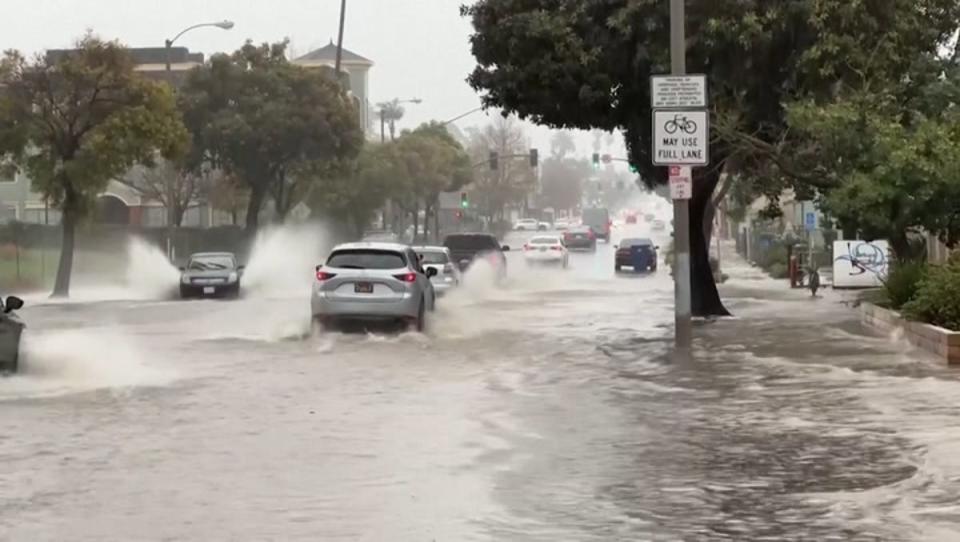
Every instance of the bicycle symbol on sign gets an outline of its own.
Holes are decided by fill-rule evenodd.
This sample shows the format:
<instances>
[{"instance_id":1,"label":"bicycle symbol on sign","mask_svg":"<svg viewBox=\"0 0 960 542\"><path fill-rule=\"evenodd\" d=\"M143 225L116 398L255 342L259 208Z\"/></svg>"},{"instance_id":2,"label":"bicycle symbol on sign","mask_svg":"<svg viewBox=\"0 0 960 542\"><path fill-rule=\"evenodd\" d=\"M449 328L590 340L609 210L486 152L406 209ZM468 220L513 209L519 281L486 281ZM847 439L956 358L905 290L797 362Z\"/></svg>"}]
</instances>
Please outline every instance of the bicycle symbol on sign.
<instances>
[{"instance_id":1,"label":"bicycle symbol on sign","mask_svg":"<svg viewBox=\"0 0 960 542\"><path fill-rule=\"evenodd\" d=\"M667 134L674 134L679 130L689 134L695 134L698 128L696 123L685 116L679 114L674 116L674 118L664 124L664 129Z\"/></svg>"}]
</instances>

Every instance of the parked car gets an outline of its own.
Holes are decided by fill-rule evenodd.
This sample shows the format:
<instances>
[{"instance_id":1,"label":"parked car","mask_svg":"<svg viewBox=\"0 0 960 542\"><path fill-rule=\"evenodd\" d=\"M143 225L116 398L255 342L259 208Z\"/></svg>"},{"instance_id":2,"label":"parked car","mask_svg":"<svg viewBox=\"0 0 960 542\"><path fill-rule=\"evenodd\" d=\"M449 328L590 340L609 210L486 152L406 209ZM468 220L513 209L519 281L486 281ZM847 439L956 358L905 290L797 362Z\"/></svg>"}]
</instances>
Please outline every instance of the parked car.
<instances>
[{"instance_id":1,"label":"parked car","mask_svg":"<svg viewBox=\"0 0 960 542\"><path fill-rule=\"evenodd\" d=\"M325 263L316 267L316 280L312 287L311 306L313 319L325 327L330 327L342 321L381 322L400 321L419 331L423 331L426 325L427 313L435 309L435 292L430 279L438 274L434 267L423 268L415 251L409 246L397 243L359 242L338 245L333 249Z\"/></svg>"},{"instance_id":2,"label":"parked car","mask_svg":"<svg viewBox=\"0 0 960 542\"><path fill-rule=\"evenodd\" d=\"M572 225L571 221L568 219L563 218L556 220L554 224L554 228L559 231L565 231L569 229Z\"/></svg>"},{"instance_id":3,"label":"parked car","mask_svg":"<svg viewBox=\"0 0 960 542\"><path fill-rule=\"evenodd\" d=\"M430 279L435 292L438 297L443 295L452 288L459 286L462 276L460 271L453 261L452 254L448 248L441 246L421 246L413 248L420 259L421 265L425 268L433 268L438 272Z\"/></svg>"},{"instance_id":4,"label":"parked car","mask_svg":"<svg viewBox=\"0 0 960 542\"><path fill-rule=\"evenodd\" d=\"M552 235L538 235L529 240L523 247L525 260L528 266L537 265L558 265L563 268L567 268L569 260L569 254L560 236Z\"/></svg>"},{"instance_id":5,"label":"parked car","mask_svg":"<svg viewBox=\"0 0 960 542\"><path fill-rule=\"evenodd\" d=\"M496 237L486 233L459 233L446 236L444 240L443 245L450 250L453 260L460 271L464 271L478 258L485 258L495 270L498 280L506 277L506 260L504 253L511 249L506 245L501 246Z\"/></svg>"},{"instance_id":6,"label":"parked car","mask_svg":"<svg viewBox=\"0 0 960 542\"><path fill-rule=\"evenodd\" d=\"M227 296L234 297L239 296L244 266L238 264L237 259L233 253L225 252L210 252L206 253L196 253L191 255L186 266L181 268L180 291L181 298L209 296Z\"/></svg>"},{"instance_id":7,"label":"parked car","mask_svg":"<svg viewBox=\"0 0 960 542\"><path fill-rule=\"evenodd\" d=\"M564 243L568 249L587 249L596 251L597 237L592 227L582 225L573 227L564 233Z\"/></svg>"},{"instance_id":8,"label":"parked car","mask_svg":"<svg viewBox=\"0 0 960 542\"><path fill-rule=\"evenodd\" d=\"M605 208L589 208L583 210L582 217L582 224L592 227L598 238L602 239L606 242L610 242L610 235L612 223L609 211Z\"/></svg>"},{"instance_id":9,"label":"parked car","mask_svg":"<svg viewBox=\"0 0 960 542\"><path fill-rule=\"evenodd\" d=\"M635 272L648 271L652 272L657 270L658 251L659 247L654 245L650 239L642 238L628 238L621 241L615 248L615 269L618 273L624 267L632 268Z\"/></svg>"},{"instance_id":10,"label":"parked car","mask_svg":"<svg viewBox=\"0 0 960 542\"><path fill-rule=\"evenodd\" d=\"M526 219L521 219L515 222L513 229L519 231L537 231L542 229L546 229L545 225L539 221L535 219L529 218L524 218Z\"/></svg>"},{"instance_id":11,"label":"parked car","mask_svg":"<svg viewBox=\"0 0 960 542\"><path fill-rule=\"evenodd\" d=\"M15 296L8 296L5 301L0 300L0 374L8 374L17 372L19 368L19 356L21 337L26 324L14 313L24 305L23 300Z\"/></svg>"}]
</instances>

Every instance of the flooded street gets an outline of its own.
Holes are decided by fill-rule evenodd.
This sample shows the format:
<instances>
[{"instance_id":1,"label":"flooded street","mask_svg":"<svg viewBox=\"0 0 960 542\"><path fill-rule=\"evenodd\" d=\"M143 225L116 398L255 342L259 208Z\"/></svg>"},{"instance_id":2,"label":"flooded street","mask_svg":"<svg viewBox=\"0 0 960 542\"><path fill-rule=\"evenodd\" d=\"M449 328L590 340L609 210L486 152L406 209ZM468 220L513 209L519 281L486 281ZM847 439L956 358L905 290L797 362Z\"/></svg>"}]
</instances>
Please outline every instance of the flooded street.
<instances>
[{"instance_id":1,"label":"flooded street","mask_svg":"<svg viewBox=\"0 0 960 542\"><path fill-rule=\"evenodd\" d=\"M26 348L26 374L0 382L0 540L533 540L956 540L960 527L960 381L948 370L889 339L864 336L853 311L833 291L814 301L730 260L723 293L736 319L698 325L693 359L672 355L673 295L668 266L653 275L614 275L612 247L601 244L597 253L572 253L570 270L526 270L517 251L509 253L510 278L502 288L493 287L483 269L471 271L466 285L440 302L427 334L321 334L310 330L308 293L262 292L235 302L145 300L33 305L22 312L30 327Z\"/></svg>"}]
</instances>

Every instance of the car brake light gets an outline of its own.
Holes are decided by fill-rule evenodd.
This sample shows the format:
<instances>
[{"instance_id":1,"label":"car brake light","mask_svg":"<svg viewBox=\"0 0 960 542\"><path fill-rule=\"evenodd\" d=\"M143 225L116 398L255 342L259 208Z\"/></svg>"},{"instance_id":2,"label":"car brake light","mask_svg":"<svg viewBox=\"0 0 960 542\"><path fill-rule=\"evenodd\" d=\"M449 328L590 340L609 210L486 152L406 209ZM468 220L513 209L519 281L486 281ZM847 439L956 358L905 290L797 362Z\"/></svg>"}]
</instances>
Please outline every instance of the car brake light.
<instances>
[{"instance_id":1,"label":"car brake light","mask_svg":"<svg viewBox=\"0 0 960 542\"><path fill-rule=\"evenodd\" d=\"M556 245L552 246L551 245L551 250L560 251L561 249L561 247Z\"/></svg>"},{"instance_id":2,"label":"car brake light","mask_svg":"<svg viewBox=\"0 0 960 542\"><path fill-rule=\"evenodd\" d=\"M395 275L393 276L399 280L404 282L411 283L415 282L418 274L411 272L407 273Z\"/></svg>"},{"instance_id":3,"label":"car brake light","mask_svg":"<svg viewBox=\"0 0 960 542\"><path fill-rule=\"evenodd\" d=\"M318 281L325 281L330 279L336 276L335 274L323 271L318 269L316 272L316 277Z\"/></svg>"}]
</instances>

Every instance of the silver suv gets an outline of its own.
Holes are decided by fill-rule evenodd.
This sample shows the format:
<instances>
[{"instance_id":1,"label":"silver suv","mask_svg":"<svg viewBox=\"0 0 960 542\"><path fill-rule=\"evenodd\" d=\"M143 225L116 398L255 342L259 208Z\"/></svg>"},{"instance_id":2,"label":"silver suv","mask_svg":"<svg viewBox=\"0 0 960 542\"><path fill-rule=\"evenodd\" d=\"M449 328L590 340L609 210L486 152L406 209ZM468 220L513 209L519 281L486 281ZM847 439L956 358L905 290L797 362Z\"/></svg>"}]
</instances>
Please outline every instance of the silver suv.
<instances>
[{"instance_id":1,"label":"silver suv","mask_svg":"<svg viewBox=\"0 0 960 542\"><path fill-rule=\"evenodd\" d=\"M313 319L325 327L344 321L402 321L419 331L424 331L427 312L434 310L435 294L430 279L438 272L433 268L424 269L419 262L419 258L410 246L395 243L359 242L339 245L333 249L325 264L316 267L316 279L312 288L311 304Z\"/></svg>"}]
</instances>

